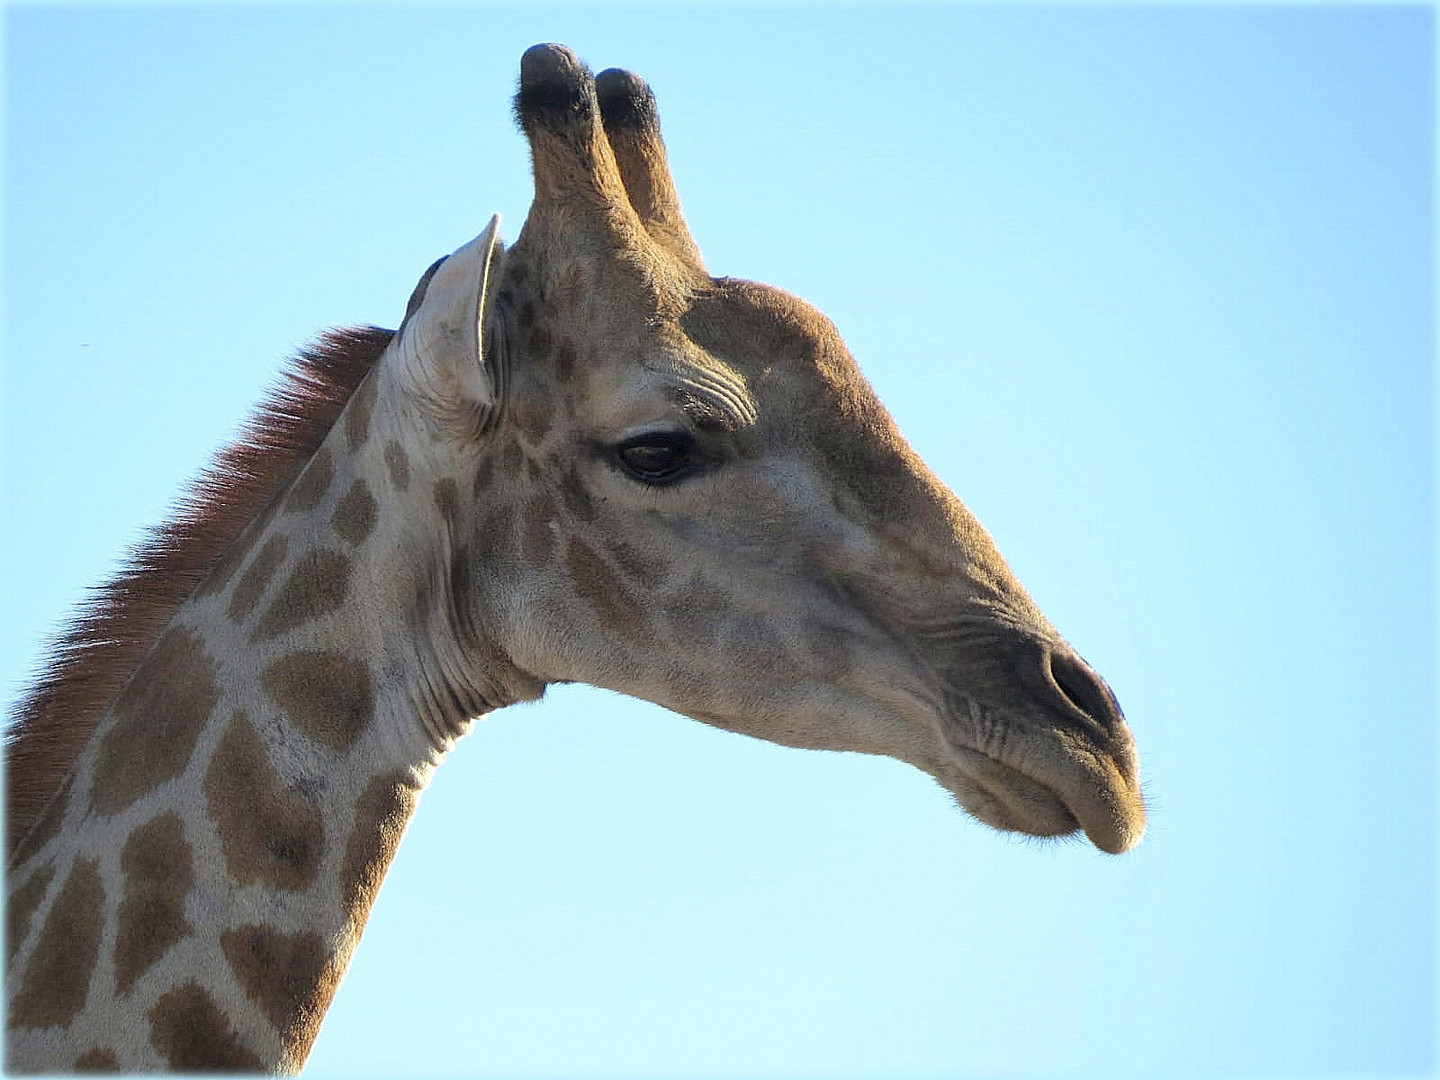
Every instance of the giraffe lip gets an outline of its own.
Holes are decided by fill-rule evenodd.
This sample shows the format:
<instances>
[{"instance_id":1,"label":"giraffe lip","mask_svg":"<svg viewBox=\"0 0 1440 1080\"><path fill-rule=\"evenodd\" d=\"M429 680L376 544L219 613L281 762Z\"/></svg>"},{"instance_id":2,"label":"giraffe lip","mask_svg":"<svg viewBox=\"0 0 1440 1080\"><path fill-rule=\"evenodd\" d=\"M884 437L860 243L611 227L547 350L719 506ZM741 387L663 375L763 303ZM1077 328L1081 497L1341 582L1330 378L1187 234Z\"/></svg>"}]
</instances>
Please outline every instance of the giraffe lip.
<instances>
[{"instance_id":1,"label":"giraffe lip","mask_svg":"<svg viewBox=\"0 0 1440 1080\"><path fill-rule=\"evenodd\" d=\"M1042 837L1070 836L1082 830L1096 849L1116 855L1132 849L1144 834L1145 810L1138 791L1138 781L1105 755L1070 745L1060 752L1034 755L1043 768L1032 766L1023 769L968 747L956 747L964 777L960 783L946 785L970 814L995 827Z\"/></svg>"}]
</instances>

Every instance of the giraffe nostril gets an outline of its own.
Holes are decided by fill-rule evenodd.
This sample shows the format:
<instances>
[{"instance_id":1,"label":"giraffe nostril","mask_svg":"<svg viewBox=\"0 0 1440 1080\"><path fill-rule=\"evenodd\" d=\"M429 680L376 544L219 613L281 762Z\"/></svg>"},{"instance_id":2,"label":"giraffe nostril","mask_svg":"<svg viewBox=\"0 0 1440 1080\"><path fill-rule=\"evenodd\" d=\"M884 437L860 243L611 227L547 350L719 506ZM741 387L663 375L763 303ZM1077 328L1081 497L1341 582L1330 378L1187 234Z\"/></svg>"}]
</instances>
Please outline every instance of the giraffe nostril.
<instances>
[{"instance_id":1,"label":"giraffe nostril","mask_svg":"<svg viewBox=\"0 0 1440 1080\"><path fill-rule=\"evenodd\" d=\"M1112 732L1124 723L1123 714L1115 697L1106 684L1082 661L1066 648L1046 649L1044 663L1048 666L1051 684L1065 703L1080 712L1103 729Z\"/></svg>"}]
</instances>

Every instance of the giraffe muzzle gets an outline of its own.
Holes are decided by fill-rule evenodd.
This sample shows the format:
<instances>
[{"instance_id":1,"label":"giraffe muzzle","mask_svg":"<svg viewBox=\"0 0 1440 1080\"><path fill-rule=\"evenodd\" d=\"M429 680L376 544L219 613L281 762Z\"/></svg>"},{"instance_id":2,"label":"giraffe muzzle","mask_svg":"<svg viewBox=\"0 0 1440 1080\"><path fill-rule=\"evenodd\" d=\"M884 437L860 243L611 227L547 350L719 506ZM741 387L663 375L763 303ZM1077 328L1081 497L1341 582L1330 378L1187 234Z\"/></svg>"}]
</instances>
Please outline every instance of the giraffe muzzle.
<instances>
[{"instance_id":1,"label":"giraffe muzzle","mask_svg":"<svg viewBox=\"0 0 1440 1080\"><path fill-rule=\"evenodd\" d=\"M1144 832L1146 818L1133 737L1116 697L1104 680L1064 642L1023 635L987 642L994 665L968 668L971 684L967 691L959 680L949 698L947 732L961 772L941 779L968 811L994 827L1040 836L1065 836L1081 830L1098 849L1117 855L1136 846Z\"/></svg>"}]
</instances>

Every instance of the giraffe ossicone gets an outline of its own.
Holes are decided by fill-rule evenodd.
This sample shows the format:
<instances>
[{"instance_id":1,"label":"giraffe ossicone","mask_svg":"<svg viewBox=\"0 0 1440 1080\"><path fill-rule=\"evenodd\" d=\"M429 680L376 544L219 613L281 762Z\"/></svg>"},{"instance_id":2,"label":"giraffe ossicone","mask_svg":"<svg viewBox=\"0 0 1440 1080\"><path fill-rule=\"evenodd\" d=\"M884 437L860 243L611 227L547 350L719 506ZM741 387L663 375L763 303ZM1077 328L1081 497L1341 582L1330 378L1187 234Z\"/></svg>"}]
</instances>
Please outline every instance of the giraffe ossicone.
<instances>
[{"instance_id":1,"label":"giraffe ossicone","mask_svg":"<svg viewBox=\"0 0 1440 1080\"><path fill-rule=\"evenodd\" d=\"M1145 826L1134 745L1113 694L1043 617L976 520L906 444L827 319L804 302L769 286L710 276L680 212L649 87L630 72L591 74L567 48L545 44L524 54L516 110L532 152L536 197L513 248L500 243L497 220L421 278L398 333L371 329L328 335L200 483L195 498L59 641L50 671L22 704L8 740L7 1068L16 1072L301 1068L427 779L475 717L578 680L645 698L710 724L789 745L890 755L928 772L979 820L1039 837L1082 833L1109 853L1133 847Z\"/></svg>"}]
</instances>

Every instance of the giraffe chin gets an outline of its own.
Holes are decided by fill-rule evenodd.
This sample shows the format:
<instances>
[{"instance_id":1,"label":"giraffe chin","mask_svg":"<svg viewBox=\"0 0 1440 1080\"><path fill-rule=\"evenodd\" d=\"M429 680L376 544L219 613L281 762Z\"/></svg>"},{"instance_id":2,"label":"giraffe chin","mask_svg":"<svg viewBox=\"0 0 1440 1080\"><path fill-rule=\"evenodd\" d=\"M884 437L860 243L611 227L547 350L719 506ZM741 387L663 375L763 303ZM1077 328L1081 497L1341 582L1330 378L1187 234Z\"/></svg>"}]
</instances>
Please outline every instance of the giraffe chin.
<instances>
[{"instance_id":1,"label":"giraffe chin","mask_svg":"<svg viewBox=\"0 0 1440 1080\"><path fill-rule=\"evenodd\" d=\"M1092 753L1072 754L1044 780L969 748L954 747L961 766L958 772L940 781L968 813L993 828L1044 838L1070 837L1082 831L1096 848L1109 854L1121 854L1134 848L1143 836L1146 822L1137 784L1126 779L1117 766Z\"/></svg>"}]
</instances>

